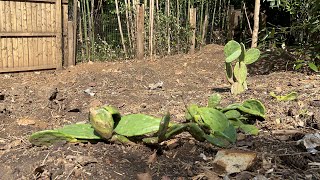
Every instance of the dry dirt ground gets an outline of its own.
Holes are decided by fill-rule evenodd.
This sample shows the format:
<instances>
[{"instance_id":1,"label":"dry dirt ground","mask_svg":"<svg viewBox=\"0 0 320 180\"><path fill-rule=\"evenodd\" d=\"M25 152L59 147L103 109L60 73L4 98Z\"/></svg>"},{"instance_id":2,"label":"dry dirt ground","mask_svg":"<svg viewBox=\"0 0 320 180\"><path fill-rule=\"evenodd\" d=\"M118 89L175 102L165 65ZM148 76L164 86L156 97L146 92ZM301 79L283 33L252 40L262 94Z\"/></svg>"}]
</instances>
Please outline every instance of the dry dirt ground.
<instances>
[{"instance_id":1,"label":"dry dirt ground","mask_svg":"<svg viewBox=\"0 0 320 180\"><path fill-rule=\"evenodd\" d=\"M87 144L58 144L48 147L34 147L28 141L28 136L37 131L56 128L72 123L88 121L88 111L90 107L107 104L117 107L122 114L143 113L160 117L167 111L171 112L173 121L184 122L184 110L186 104L196 103L200 105L206 105L207 99L212 93L219 93L223 96L222 104L225 105L251 98L259 99L265 104L267 111L267 117L265 121L255 123L260 129L260 136L246 136L229 148L250 150L258 153L259 163L250 169L242 173L228 175L232 179L251 179L260 175L273 179L320 179L320 154L308 154L303 147L296 145L296 141L302 138L305 133L319 132L320 124L319 105L320 95L320 76L315 74L311 75L291 72L273 72L276 63L283 60L277 60L264 59L251 68L248 82L249 90L238 96L232 96L227 82L224 75L224 64L223 47L215 45L208 45L194 55L178 55L155 60L113 62L82 64L60 71L48 71L4 74L0 75L0 178L5 180L14 179L136 179L138 174L147 173L155 179L217 179L211 164L219 148L206 143L195 142L187 133L178 137L174 147L148 147L143 145L131 146L125 146L107 143ZM272 90L281 95L294 91L299 93L298 101L278 102L269 95ZM91 96L84 92L89 87L95 95ZM163 81L163 86L152 88L149 87ZM155 151L156 157L152 163L148 162Z\"/></svg>"}]
</instances>

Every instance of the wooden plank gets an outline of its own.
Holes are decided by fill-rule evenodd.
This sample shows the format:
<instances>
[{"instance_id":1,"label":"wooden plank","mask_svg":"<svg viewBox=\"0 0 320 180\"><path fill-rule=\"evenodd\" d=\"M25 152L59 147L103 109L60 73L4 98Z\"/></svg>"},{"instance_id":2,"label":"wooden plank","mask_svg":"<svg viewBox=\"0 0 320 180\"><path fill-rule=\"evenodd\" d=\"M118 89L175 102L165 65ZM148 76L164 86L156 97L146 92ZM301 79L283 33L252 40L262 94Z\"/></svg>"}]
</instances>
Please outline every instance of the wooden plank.
<instances>
[{"instance_id":1,"label":"wooden plank","mask_svg":"<svg viewBox=\"0 0 320 180\"><path fill-rule=\"evenodd\" d=\"M4 2L2 1L0 1L0 32L3 31L4 31L5 21L5 15L4 12L5 14Z\"/></svg>"},{"instance_id":2,"label":"wooden plank","mask_svg":"<svg viewBox=\"0 0 320 180\"><path fill-rule=\"evenodd\" d=\"M23 38L16 38L17 40L17 55L16 59L15 66L23 67L24 57L24 53ZM16 2L16 8L17 28L17 32L21 32L23 31L22 26L22 11L21 7L23 2Z\"/></svg>"},{"instance_id":3,"label":"wooden plank","mask_svg":"<svg viewBox=\"0 0 320 180\"><path fill-rule=\"evenodd\" d=\"M50 32L5 32L1 33L0 31L0 37L55 37L56 35L56 33Z\"/></svg>"},{"instance_id":4,"label":"wooden plank","mask_svg":"<svg viewBox=\"0 0 320 180\"><path fill-rule=\"evenodd\" d=\"M51 7L50 9L51 4L46 4L46 8L47 22L46 26L47 32L52 32L52 28L51 26L52 22L51 13ZM46 64L49 65L50 63L50 59L52 58L52 54L51 41L52 38L46 38L46 42L47 54L47 60Z\"/></svg>"},{"instance_id":5,"label":"wooden plank","mask_svg":"<svg viewBox=\"0 0 320 180\"><path fill-rule=\"evenodd\" d=\"M5 2L1 1L0 2L0 32L3 31L5 31L5 5L4 7ZM3 63L5 58L6 58L5 51L5 39L4 39L0 37L0 69L3 67Z\"/></svg>"},{"instance_id":6,"label":"wooden plank","mask_svg":"<svg viewBox=\"0 0 320 180\"><path fill-rule=\"evenodd\" d=\"M27 31L25 32L31 32L32 30L32 8L31 3L27 2L26 3L26 9L27 25ZM27 66L28 66L32 65L30 63L32 60L32 54L31 50L32 40L31 38L26 38L27 42L28 56L27 62Z\"/></svg>"},{"instance_id":7,"label":"wooden plank","mask_svg":"<svg viewBox=\"0 0 320 180\"><path fill-rule=\"evenodd\" d=\"M62 49L62 26L61 28L62 24L62 9L61 0L56 0L56 7L55 11L56 15L56 33L57 31L56 40L56 60L55 62L57 66L57 69L61 69L62 67Z\"/></svg>"},{"instance_id":8,"label":"wooden plank","mask_svg":"<svg viewBox=\"0 0 320 180\"><path fill-rule=\"evenodd\" d=\"M23 67L8 68L4 68L0 69L0 73L7 72L11 72L24 71L39 70L54 69L57 67L54 65L48 65L44 66L39 66L33 67L35 66Z\"/></svg>"},{"instance_id":9,"label":"wooden plank","mask_svg":"<svg viewBox=\"0 0 320 180\"><path fill-rule=\"evenodd\" d=\"M55 0L0 0L3 1L9 1L24 2L28 2L43 3L54 3L57 1ZM68 4L68 0L62 0L62 4Z\"/></svg>"},{"instance_id":10,"label":"wooden plank","mask_svg":"<svg viewBox=\"0 0 320 180\"><path fill-rule=\"evenodd\" d=\"M30 41L31 41L30 48L31 56L29 56L29 66L35 66L37 65L36 62L37 61L36 56L37 47L37 43L35 38L31 38ZM31 18L32 24L29 30L29 32L35 32L36 30L37 20L37 16L36 11L37 13L37 8L36 3L31 3Z\"/></svg>"},{"instance_id":11,"label":"wooden plank","mask_svg":"<svg viewBox=\"0 0 320 180\"><path fill-rule=\"evenodd\" d=\"M46 23L47 25L47 16L48 16L46 12L46 4L42 3L41 6L41 11L42 17L41 22L42 22L41 24L42 32L46 32L47 30ZM47 65L47 45L46 47L47 38L42 38L42 60L42 64Z\"/></svg>"},{"instance_id":12,"label":"wooden plank","mask_svg":"<svg viewBox=\"0 0 320 180\"><path fill-rule=\"evenodd\" d=\"M7 66L5 67L12 68L13 66L13 43L12 38L8 38L7 41Z\"/></svg>"},{"instance_id":13,"label":"wooden plank","mask_svg":"<svg viewBox=\"0 0 320 180\"><path fill-rule=\"evenodd\" d=\"M2 68L7 67L7 57L8 59L7 51L7 47L8 49L7 44L7 39L5 38L1 38L0 40L2 45L1 52L2 56L1 54L2 59L1 62L2 60L1 66Z\"/></svg>"},{"instance_id":14,"label":"wooden plank","mask_svg":"<svg viewBox=\"0 0 320 180\"><path fill-rule=\"evenodd\" d=\"M51 42L51 48L52 56L51 54L50 64L53 64L51 65L55 64L56 60L56 41L55 43L56 38L50 38ZM51 20L52 24L51 22L52 26L51 26L52 28L52 32L53 32L57 33L55 31L56 27L56 23L55 10L55 5L52 5L50 6L51 10L51 18L52 22Z\"/></svg>"},{"instance_id":15,"label":"wooden plank","mask_svg":"<svg viewBox=\"0 0 320 180\"><path fill-rule=\"evenodd\" d=\"M4 39L2 38L0 38L0 70L2 68L3 64L3 59L6 57L3 55L2 54L4 50L4 44L3 43ZM1 3L0 5L1 7Z\"/></svg>"},{"instance_id":16,"label":"wooden plank","mask_svg":"<svg viewBox=\"0 0 320 180\"><path fill-rule=\"evenodd\" d=\"M63 8L62 11L63 15L62 13L63 26L62 24L63 38L63 46L62 50L63 56L63 63L67 63L65 62L68 61L69 54L68 47L68 5L63 5L62 8Z\"/></svg>"},{"instance_id":17,"label":"wooden plank","mask_svg":"<svg viewBox=\"0 0 320 180\"><path fill-rule=\"evenodd\" d=\"M9 59L8 57L8 67L14 67L14 61L16 60L15 58L17 54L16 50L17 40L16 38L10 38L10 45L7 45L10 47L11 44L11 53L9 50L8 53L9 54L11 55ZM16 7L16 3L11 1L10 2L10 18L11 30L12 32L16 32L16 13L15 9Z\"/></svg>"},{"instance_id":18,"label":"wooden plank","mask_svg":"<svg viewBox=\"0 0 320 180\"><path fill-rule=\"evenodd\" d=\"M11 16L10 9L10 3L11 2L7 1L5 2L4 3L5 16L4 20L5 18L4 30L5 32L10 31L11 31L11 24L10 20L11 22L10 14ZM4 41L4 45L5 49L4 51L6 58L3 59L3 67L8 67L9 55L9 50L12 46L9 49L10 39L6 39Z\"/></svg>"},{"instance_id":19,"label":"wooden plank","mask_svg":"<svg viewBox=\"0 0 320 180\"><path fill-rule=\"evenodd\" d=\"M37 44L37 52L36 57L37 61L36 62L37 66L43 65L42 64L42 38L40 37L36 38L35 37ZM36 30L37 32L41 32L42 30L41 25L42 21L41 23L42 16L41 11L41 3L37 3L36 6L37 4L37 13L36 11L37 17L37 23Z\"/></svg>"},{"instance_id":20,"label":"wooden plank","mask_svg":"<svg viewBox=\"0 0 320 180\"><path fill-rule=\"evenodd\" d=\"M23 32L27 32L28 30L27 25L28 21L27 16L27 4L28 3L24 2L21 4L22 16L22 30ZM28 38L22 38L23 54L23 65L21 66L26 67L28 66L29 53L28 55Z\"/></svg>"}]
</instances>

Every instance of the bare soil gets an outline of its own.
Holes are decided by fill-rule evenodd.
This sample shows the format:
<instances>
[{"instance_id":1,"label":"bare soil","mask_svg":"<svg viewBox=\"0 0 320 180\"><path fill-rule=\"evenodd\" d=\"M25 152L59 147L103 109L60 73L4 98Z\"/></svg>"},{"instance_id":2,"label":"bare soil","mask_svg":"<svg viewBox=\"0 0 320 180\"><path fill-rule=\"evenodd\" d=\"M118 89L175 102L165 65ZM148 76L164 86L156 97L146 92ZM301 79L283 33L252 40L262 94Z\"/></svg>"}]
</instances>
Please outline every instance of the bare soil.
<instances>
[{"instance_id":1,"label":"bare soil","mask_svg":"<svg viewBox=\"0 0 320 180\"><path fill-rule=\"evenodd\" d=\"M223 47L215 45L208 45L193 55L177 55L155 60L85 63L64 70L2 74L0 76L0 179L8 180L13 179L135 179L144 172L156 179L216 179L212 163L218 148L206 143L197 142L187 134L183 134L174 139L174 147L148 147L143 145L127 146L108 143L86 144L58 144L48 147L34 147L28 141L28 136L37 131L56 128L72 123L88 121L88 112L90 107L107 104L117 107L122 114L143 113L160 117L167 111L171 112L173 121L183 122L185 106L192 103L206 105L208 97L213 93L219 93L223 96L222 105L243 101L249 98L259 99L265 104L267 111L267 117L265 121L255 123L260 129L260 136L244 136L231 148L250 150L258 153L259 159L258 164L249 170L238 174L231 174L228 178L237 179L251 179L259 175L274 179L320 179L320 166L309 163L314 162L320 162L320 154L308 154L304 148L296 145L296 141L302 138L304 134L318 132L320 128L320 108L317 100L320 100L320 76L315 74L311 75L279 70L275 71L269 66L264 68L263 64L268 64L268 59L262 59L260 63L251 67L248 82L249 90L238 96L232 96L224 72L224 64ZM298 100L286 102L278 102L268 94L272 91L282 95L295 91L299 94ZM83 91L89 88L95 93L92 97Z\"/></svg>"}]
</instances>

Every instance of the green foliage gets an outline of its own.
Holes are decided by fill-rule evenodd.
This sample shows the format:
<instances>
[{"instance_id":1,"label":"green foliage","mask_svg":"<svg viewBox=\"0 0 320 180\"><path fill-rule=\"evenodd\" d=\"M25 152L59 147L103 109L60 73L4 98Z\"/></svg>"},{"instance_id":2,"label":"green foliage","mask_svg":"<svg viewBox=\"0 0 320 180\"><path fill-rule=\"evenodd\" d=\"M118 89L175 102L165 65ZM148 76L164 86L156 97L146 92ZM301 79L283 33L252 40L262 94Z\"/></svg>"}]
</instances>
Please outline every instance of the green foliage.
<instances>
[{"instance_id":1,"label":"green foliage","mask_svg":"<svg viewBox=\"0 0 320 180\"><path fill-rule=\"evenodd\" d=\"M69 134L67 135L74 137L72 138L81 139L93 139L91 140L97 139L101 139L101 137L95 133L94 134L94 129L91 124L70 124L72 125L67 125L61 128L57 129L57 131L64 134Z\"/></svg>"},{"instance_id":2,"label":"green foliage","mask_svg":"<svg viewBox=\"0 0 320 180\"><path fill-rule=\"evenodd\" d=\"M134 136L138 136L157 132L159 130L159 126L161 119L146 115L142 114L130 114L132 115L122 116L121 120L114 130L115 133L125 136L129 137Z\"/></svg>"},{"instance_id":3,"label":"green foliage","mask_svg":"<svg viewBox=\"0 0 320 180\"><path fill-rule=\"evenodd\" d=\"M270 95L279 101L292 101L297 99L298 95L298 93L296 92L292 92L286 95L282 96L277 96L274 92L270 92Z\"/></svg>"},{"instance_id":4,"label":"green foliage","mask_svg":"<svg viewBox=\"0 0 320 180\"><path fill-rule=\"evenodd\" d=\"M187 122L178 124L170 123L170 113L165 114L162 119L143 114L132 114L121 117L117 109L110 106L104 106L90 109L90 124L76 124L68 125L58 129L52 130L48 130L37 132L31 135L29 139L31 143L38 146L45 145L47 146L57 142L90 142L106 140L113 142L118 142L128 144L134 143L132 141L140 140L145 143L150 143L155 144L169 139L180 133L187 131L196 139L200 141L207 141L217 146L225 147L235 142L237 137L237 128L248 134L257 134L258 130L255 126L248 124L249 120L254 120L258 117L264 118L265 109L261 102L256 100L247 100L240 104L232 104L224 108L218 107L221 99L221 95L215 94L209 98L210 106L204 107L200 107L196 105L190 105L186 111L186 116Z\"/></svg>"},{"instance_id":5,"label":"green foliage","mask_svg":"<svg viewBox=\"0 0 320 180\"><path fill-rule=\"evenodd\" d=\"M211 108L216 108L220 103L221 99L221 95L219 94L214 94L210 96L208 100L208 107Z\"/></svg>"},{"instance_id":6,"label":"green foliage","mask_svg":"<svg viewBox=\"0 0 320 180\"><path fill-rule=\"evenodd\" d=\"M226 59L225 58L226 70L226 75L228 80L231 84L231 93L234 94L239 94L243 92L247 89L247 84L246 80L247 76L247 70L248 72L246 65L251 64L255 62L259 59L260 53L259 49L252 48L247 51L246 52L245 47L243 43L239 44L239 43L233 40L231 40L226 44L224 48L224 52ZM232 62L236 62L235 63L234 69L232 66Z\"/></svg>"},{"instance_id":7,"label":"green foliage","mask_svg":"<svg viewBox=\"0 0 320 180\"><path fill-rule=\"evenodd\" d=\"M62 133L55 130L45 130L47 131L42 131L34 133L29 137L29 141L34 145L39 146L48 146L55 143L60 142L77 142L77 139L72 136L71 135Z\"/></svg>"},{"instance_id":8,"label":"green foliage","mask_svg":"<svg viewBox=\"0 0 320 180\"><path fill-rule=\"evenodd\" d=\"M89 118L92 125L92 126L99 135L104 138L107 139L111 138L113 131L112 133L114 126L114 121L112 115L107 109L103 108L92 108L91 110L90 108L90 113Z\"/></svg>"}]
</instances>

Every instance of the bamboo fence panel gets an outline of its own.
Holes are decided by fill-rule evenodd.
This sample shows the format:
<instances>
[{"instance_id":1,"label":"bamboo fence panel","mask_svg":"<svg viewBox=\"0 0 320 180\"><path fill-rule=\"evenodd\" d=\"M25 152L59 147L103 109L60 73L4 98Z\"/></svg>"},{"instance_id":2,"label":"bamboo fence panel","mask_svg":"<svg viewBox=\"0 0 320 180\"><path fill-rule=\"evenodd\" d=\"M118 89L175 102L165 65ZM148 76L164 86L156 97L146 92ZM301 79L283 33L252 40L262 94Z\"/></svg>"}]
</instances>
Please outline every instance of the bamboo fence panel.
<instances>
[{"instance_id":1,"label":"bamboo fence panel","mask_svg":"<svg viewBox=\"0 0 320 180\"><path fill-rule=\"evenodd\" d=\"M62 66L63 54L66 56L68 52L63 52L61 51L67 47L67 35L68 7L68 1L64 0L0 0L0 72L23 71L43 69L50 69L59 68Z\"/></svg>"}]
</instances>

